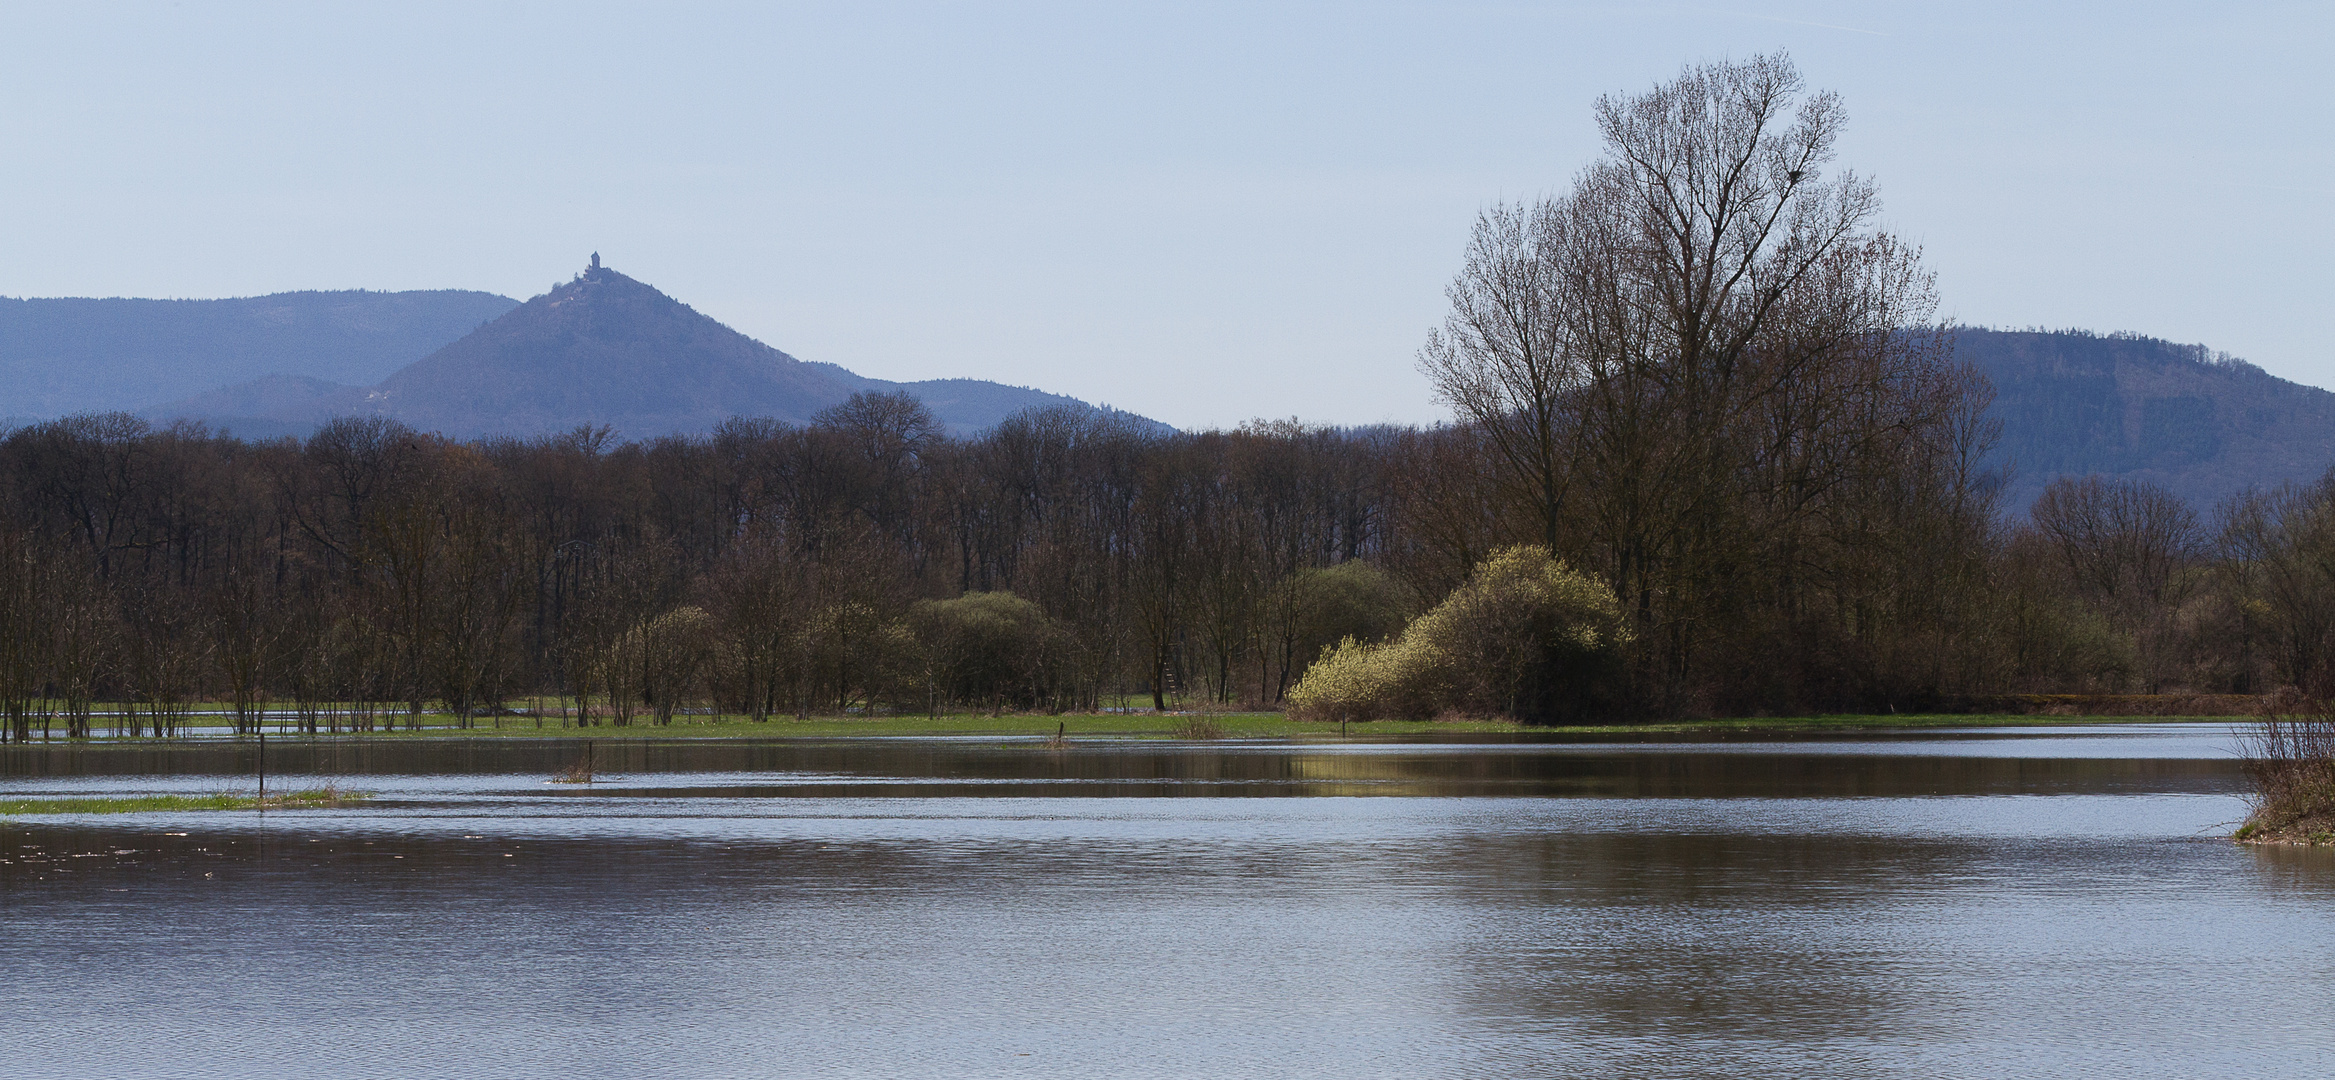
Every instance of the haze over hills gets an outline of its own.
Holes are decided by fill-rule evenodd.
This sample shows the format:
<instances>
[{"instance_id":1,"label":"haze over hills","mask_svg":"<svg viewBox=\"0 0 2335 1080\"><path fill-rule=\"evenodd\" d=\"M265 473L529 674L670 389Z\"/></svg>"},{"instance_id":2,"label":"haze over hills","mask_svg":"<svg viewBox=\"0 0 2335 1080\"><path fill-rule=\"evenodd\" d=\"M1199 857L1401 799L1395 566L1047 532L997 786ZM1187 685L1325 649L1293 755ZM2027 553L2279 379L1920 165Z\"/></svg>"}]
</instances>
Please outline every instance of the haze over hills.
<instances>
[{"instance_id":1,"label":"haze over hills","mask_svg":"<svg viewBox=\"0 0 2335 1080\"><path fill-rule=\"evenodd\" d=\"M732 416L770 417L799 424L860 391L901 391L917 396L951 430L969 434L1032 407L1092 408L1074 398L968 378L903 383L867 378L832 364L803 361L746 336L635 280L596 263L585 273L365 387L301 376L271 375L146 409L154 420L199 419L245 435L297 434L336 415L384 415L422 429L460 437L546 434L606 423L627 439L706 431Z\"/></svg>"},{"instance_id":2,"label":"haze over hills","mask_svg":"<svg viewBox=\"0 0 2335 1080\"><path fill-rule=\"evenodd\" d=\"M486 292L441 290L408 292L299 292L223 300L83 299L0 299L0 416L47 417L77 412L128 411L272 373L290 373L339 383L370 384L512 309L519 302Z\"/></svg>"},{"instance_id":3,"label":"haze over hills","mask_svg":"<svg viewBox=\"0 0 2335 1080\"><path fill-rule=\"evenodd\" d=\"M1091 407L1072 398L969 378L897 383L861 376L833 364L803 361L737 332L640 282L599 265L525 304L482 292L305 292L236 300L0 300L0 420L135 409L154 422L196 419L245 437L299 436L337 415L382 415L458 437L541 434L606 423L627 439L705 430L731 416L765 416L798 423L860 391L903 391L919 397L951 431L968 435L1029 407ZM2335 462L2335 393L2283 380L2225 354L2135 335L1958 328L1956 355L1992 380L2002 433L1993 461L2013 470L2003 509L2019 516L2055 475L2092 473L2158 482L2204 510L2248 487L2315 480Z\"/></svg>"},{"instance_id":4,"label":"haze over hills","mask_svg":"<svg viewBox=\"0 0 2335 1080\"><path fill-rule=\"evenodd\" d=\"M2210 350L2131 334L2099 335L2078 331L2042 332L1961 328L1956 331L1956 355L1992 380L1997 394L1991 413L2003 426L1994 459L2014 469L2003 509L2019 516L2055 475L2093 473L2159 483L2204 511L2247 488L2316 480L2335 463L2335 393L2279 378L2245 362Z\"/></svg>"}]
</instances>

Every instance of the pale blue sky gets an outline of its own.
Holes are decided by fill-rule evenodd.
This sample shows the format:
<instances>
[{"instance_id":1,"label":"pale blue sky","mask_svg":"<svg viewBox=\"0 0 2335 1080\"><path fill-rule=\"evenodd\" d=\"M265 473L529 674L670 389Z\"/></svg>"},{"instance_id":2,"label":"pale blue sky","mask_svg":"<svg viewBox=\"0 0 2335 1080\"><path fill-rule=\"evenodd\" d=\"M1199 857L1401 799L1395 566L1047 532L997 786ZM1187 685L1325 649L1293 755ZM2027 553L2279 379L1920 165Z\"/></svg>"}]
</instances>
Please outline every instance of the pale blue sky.
<instances>
[{"instance_id":1,"label":"pale blue sky","mask_svg":"<svg viewBox=\"0 0 2335 1080\"><path fill-rule=\"evenodd\" d=\"M1599 150L1588 117L1596 94L1644 88L1693 60L1788 48L1814 85L1839 90L1853 118L1841 162L1879 179L1891 226L1925 244L1950 316L1977 324L2130 330L2227 349L2291 379L2335 385L2335 352L2321 327L2335 241L2335 4L1094 4L406 4L387 5L10 5L0 9L0 294L218 297L307 288L478 288L526 298L579 270L590 253L785 351L893 380L969 375L1070 393L1194 427L1265 415L1342 423L1439 418L1411 364L1481 206L1558 189Z\"/></svg>"}]
</instances>

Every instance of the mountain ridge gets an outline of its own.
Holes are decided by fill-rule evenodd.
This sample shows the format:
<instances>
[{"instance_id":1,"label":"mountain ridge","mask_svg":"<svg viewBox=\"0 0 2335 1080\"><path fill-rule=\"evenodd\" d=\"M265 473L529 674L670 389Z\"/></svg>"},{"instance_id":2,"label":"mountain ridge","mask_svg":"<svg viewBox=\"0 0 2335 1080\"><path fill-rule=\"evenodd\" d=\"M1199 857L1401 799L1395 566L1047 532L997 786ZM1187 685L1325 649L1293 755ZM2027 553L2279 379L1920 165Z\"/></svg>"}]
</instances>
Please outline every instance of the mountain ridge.
<instances>
[{"instance_id":1,"label":"mountain ridge","mask_svg":"<svg viewBox=\"0 0 2335 1080\"><path fill-rule=\"evenodd\" d=\"M1990 463L2010 469L2004 512L2020 516L2056 476L2092 474L2157 483L2205 512L2247 489L2316 481L2335 463L2335 392L2287 380L2225 353L2136 334L1957 327L1955 357L1988 377L1997 394L1989 413L2003 425Z\"/></svg>"},{"instance_id":2,"label":"mountain ridge","mask_svg":"<svg viewBox=\"0 0 2335 1080\"><path fill-rule=\"evenodd\" d=\"M946 429L969 435L1030 407L1098 408L1063 395L969 378L895 382L862 376L831 363L804 361L762 343L647 285L599 264L597 257L586 271L366 386L277 373L153 406L143 411L152 420L194 419L252 436L294 433L336 415L380 415L451 436L536 435L606 424L628 439L707 431L731 416L758 416L801 424L859 392L906 392L922 400Z\"/></svg>"},{"instance_id":3,"label":"mountain ridge","mask_svg":"<svg viewBox=\"0 0 2335 1080\"><path fill-rule=\"evenodd\" d=\"M124 298L0 298L0 415L39 417L78 412L131 411L278 372L345 383L369 384L517 307L518 300L468 289L399 292L311 290L218 300L167 300Z\"/></svg>"},{"instance_id":4,"label":"mountain ridge","mask_svg":"<svg viewBox=\"0 0 2335 1080\"><path fill-rule=\"evenodd\" d=\"M1073 398L971 378L896 382L862 376L829 362L804 361L745 335L646 284L596 265L528 302L462 289L409 292L307 291L228 300L0 299L0 428L69 412L136 411L151 421L197 420L244 437L300 436L334 415L382 415L458 437L542 434L607 423L629 439L707 430L729 416L764 416L799 424L857 392L904 392L919 397L953 433L972 434L1029 407L1097 408ZM2002 511L2018 517L2054 476L2093 474L2158 483L2205 511L2245 489L2315 481L2335 462L2335 393L2283 379L2223 353L2137 334L1954 327L1955 356L1990 379L2002 432L1989 463L2008 472Z\"/></svg>"},{"instance_id":5,"label":"mountain ridge","mask_svg":"<svg viewBox=\"0 0 2335 1080\"><path fill-rule=\"evenodd\" d=\"M767 415L797 423L851 395L842 381L725 325L652 287L597 264L584 273L387 377L367 392L366 406L419 428L457 435L546 433L588 422L614 423L629 436L709 429L732 414Z\"/></svg>"}]
</instances>

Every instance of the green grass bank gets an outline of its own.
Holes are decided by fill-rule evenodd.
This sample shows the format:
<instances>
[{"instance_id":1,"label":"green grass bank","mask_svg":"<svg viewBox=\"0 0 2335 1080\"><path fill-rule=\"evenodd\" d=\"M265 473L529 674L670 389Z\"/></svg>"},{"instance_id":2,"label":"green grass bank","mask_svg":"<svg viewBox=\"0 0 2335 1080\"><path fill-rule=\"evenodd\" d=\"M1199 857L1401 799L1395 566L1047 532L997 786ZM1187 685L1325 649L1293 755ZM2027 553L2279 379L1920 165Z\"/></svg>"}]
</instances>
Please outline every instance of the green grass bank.
<instances>
[{"instance_id":1,"label":"green grass bank","mask_svg":"<svg viewBox=\"0 0 2335 1080\"><path fill-rule=\"evenodd\" d=\"M1095 714L991 714L983 713L786 717L757 722L739 716L681 716L662 726L643 718L623 727L604 722L582 728L559 716L474 717L466 727L447 714L423 714L420 728L398 725L361 733L319 734L320 738L397 740L419 738L698 738L721 739L930 737L1061 737L1077 739L1258 739L1363 741L1437 735L1520 735L1588 738L1782 735L1981 726L2052 727L2244 720L2232 715L2114 716L1964 713L1813 716L1687 720L1627 724L1530 727L1503 720L1370 721L1347 724L1293 720L1278 712L1224 712L1192 713L1115 712ZM232 731L228 716L203 712L180 736L219 737ZM265 722L270 739L307 739L286 720ZM101 722L95 742L155 741L153 735L132 739L110 736ZM61 733L44 741L63 742Z\"/></svg>"},{"instance_id":2,"label":"green grass bank","mask_svg":"<svg viewBox=\"0 0 2335 1080\"><path fill-rule=\"evenodd\" d=\"M369 794L328 787L266 796L226 793L199 795L148 795L54 798L28 798L0 799L0 817L76 814L108 814L169 811L250 811L312 809L356 805L370 798Z\"/></svg>"}]
</instances>

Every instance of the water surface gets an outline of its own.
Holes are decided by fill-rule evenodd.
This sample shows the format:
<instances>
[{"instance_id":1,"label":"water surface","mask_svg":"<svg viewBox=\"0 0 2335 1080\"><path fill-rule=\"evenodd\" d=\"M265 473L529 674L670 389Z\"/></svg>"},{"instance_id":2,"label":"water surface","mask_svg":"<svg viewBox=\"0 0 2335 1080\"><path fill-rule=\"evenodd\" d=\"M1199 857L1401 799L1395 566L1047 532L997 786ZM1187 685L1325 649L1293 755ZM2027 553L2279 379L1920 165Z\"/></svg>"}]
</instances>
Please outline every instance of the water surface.
<instances>
[{"instance_id":1,"label":"water surface","mask_svg":"<svg viewBox=\"0 0 2335 1080\"><path fill-rule=\"evenodd\" d=\"M580 742L269 742L271 788L332 780L380 793L361 810L24 819L0 829L0 1064L8 1075L117 1077L1318 1076L2325 1076L2335 1055L2335 860L2328 853L2246 849L2221 840L2244 811L2227 729L2203 724L1907 733L1807 741L1337 745L1090 743L1059 751L993 739L730 743L601 741L589 749L602 783L558 786L547 778L587 752ZM209 744L0 749L0 796L249 789L255 746Z\"/></svg>"}]
</instances>

